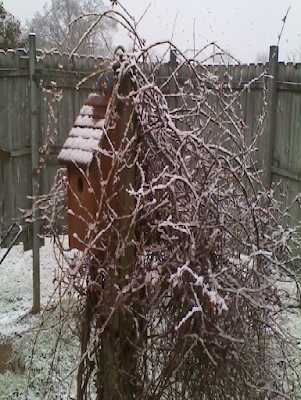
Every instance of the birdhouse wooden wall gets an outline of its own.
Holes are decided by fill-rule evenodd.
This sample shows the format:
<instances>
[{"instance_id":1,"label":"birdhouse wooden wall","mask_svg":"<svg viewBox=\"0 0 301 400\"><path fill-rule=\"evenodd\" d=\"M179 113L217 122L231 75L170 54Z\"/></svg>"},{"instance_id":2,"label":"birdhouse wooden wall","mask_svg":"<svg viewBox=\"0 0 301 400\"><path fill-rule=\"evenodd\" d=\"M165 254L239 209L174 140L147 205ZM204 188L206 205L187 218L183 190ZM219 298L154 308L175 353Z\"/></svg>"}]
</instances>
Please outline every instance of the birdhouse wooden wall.
<instances>
[{"instance_id":1,"label":"birdhouse wooden wall","mask_svg":"<svg viewBox=\"0 0 301 400\"><path fill-rule=\"evenodd\" d=\"M87 246L95 237L96 232L91 228L96 221L98 230L105 227L107 222L102 220L103 210L106 205L107 199L110 199L110 207L118 212L119 203L116 197L112 196L114 190L118 190L116 182L113 187L112 181L114 174L112 174L112 178L108 180L105 193L103 193L103 189L100 184L101 179L106 180L112 168L111 158L100 154L94 156L92 161L87 170L80 169L73 166L67 167L68 175L68 224L69 246L84 251ZM108 141L105 137L102 142L102 149L110 150ZM95 242L92 251L96 254L100 252L97 249L99 243ZM121 144L111 138L115 148ZM118 137L116 129L110 133Z\"/></svg>"},{"instance_id":2,"label":"birdhouse wooden wall","mask_svg":"<svg viewBox=\"0 0 301 400\"><path fill-rule=\"evenodd\" d=\"M92 224L96 217L97 211L97 202L95 194L91 191L91 187L93 187L93 169L84 173L84 171L73 166L69 166L67 169L68 184L68 197L67 201L68 207L68 226L69 246L72 248L77 248L83 251L89 238L87 236L90 228L89 224Z\"/></svg>"}]
</instances>

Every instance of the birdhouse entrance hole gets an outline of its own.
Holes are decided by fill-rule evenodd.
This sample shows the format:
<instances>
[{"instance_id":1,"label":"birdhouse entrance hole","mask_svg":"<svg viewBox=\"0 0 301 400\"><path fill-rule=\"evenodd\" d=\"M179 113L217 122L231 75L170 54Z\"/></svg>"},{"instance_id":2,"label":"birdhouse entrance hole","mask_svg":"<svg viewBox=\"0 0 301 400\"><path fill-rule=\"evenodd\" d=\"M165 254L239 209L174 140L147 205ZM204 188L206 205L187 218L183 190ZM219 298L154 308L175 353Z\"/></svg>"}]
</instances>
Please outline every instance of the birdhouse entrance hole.
<instances>
[{"instance_id":1,"label":"birdhouse entrance hole","mask_svg":"<svg viewBox=\"0 0 301 400\"><path fill-rule=\"evenodd\" d=\"M83 191L83 180L81 176L79 178L78 176L77 184L77 188L79 193L82 193Z\"/></svg>"}]
</instances>

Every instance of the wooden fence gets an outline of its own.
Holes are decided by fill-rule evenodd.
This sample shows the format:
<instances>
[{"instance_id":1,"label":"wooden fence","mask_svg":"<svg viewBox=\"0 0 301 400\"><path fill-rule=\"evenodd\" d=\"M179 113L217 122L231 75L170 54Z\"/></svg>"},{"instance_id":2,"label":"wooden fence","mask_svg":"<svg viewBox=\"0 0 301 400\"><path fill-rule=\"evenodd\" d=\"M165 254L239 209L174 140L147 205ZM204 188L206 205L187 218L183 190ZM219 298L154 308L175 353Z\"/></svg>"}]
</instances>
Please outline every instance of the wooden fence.
<instances>
[{"instance_id":1,"label":"wooden fence","mask_svg":"<svg viewBox=\"0 0 301 400\"><path fill-rule=\"evenodd\" d=\"M18 221L22 227L22 233L18 239L23 241L25 249L33 248L33 312L40 312L39 244L39 221L27 225L22 218L24 210L32 208L32 200L35 196L48 193L52 186L58 167L57 156L81 107L88 95L94 88L96 77L90 79L78 89L77 85L82 79L104 67L106 63L102 58L61 55L57 53L45 55L41 52L36 50L35 35L30 35L29 46L29 51L19 50L11 50L6 53L0 50L0 240L14 221ZM12 238L19 228L16 226L11 232ZM37 217L37 210L33 209L33 214ZM6 241L4 245L9 246Z\"/></svg>"},{"instance_id":2,"label":"wooden fence","mask_svg":"<svg viewBox=\"0 0 301 400\"><path fill-rule=\"evenodd\" d=\"M265 119L265 128L257 143L257 151L253 153L253 157L257 164L257 168L263 171L263 182L266 187L279 187L274 196L281 201L283 209L292 203L296 196L301 195L301 64L278 62L278 46L271 46L270 51L269 62L265 64L261 63L257 64L228 66L220 65L207 65L206 68L209 72L218 76L221 82L224 82L224 87L231 86L231 90L240 92L239 104L234 105L236 113L246 125L245 136L247 143L251 144L258 129L258 123L265 109L267 113ZM170 77L171 71L176 70L177 66L175 58L171 56L170 63L162 66L157 73L158 81L162 82L166 77ZM286 217L283 221L283 225L295 226L296 221L301 221L301 210L299 205L296 201L290 210L293 219ZM182 83L189 78L190 71L186 66L177 71L177 81ZM168 101L172 107L177 107L177 97L175 96ZM171 81L169 87L169 93L176 93L175 84ZM264 75L263 79L257 79L260 75Z\"/></svg>"},{"instance_id":3,"label":"wooden fence","mask_svg":"<svg viewBox=\"0 0 301 400\"><path fill-rule=\"evenodd\" d=\"M89 94L94 88L96 77L90 79L78 89L77 85L84 77L103 68L106 64L102 58L61 55L57 53L45 55L41 52L35 50L35 37L30 37L30 52L22 50L4 52L0 50L0 239L14 220L22 221L22 210L31 208L30 197L39 194L47 194L51 188L58 167L57 155L67 136L81 107ZM247 125L246 136L247 140L252 141L262 110L265 95L268 113L266 121L266 129L258 144L258 150L255 157L258 162L258 167L264 169L263 178L266 185L280 182L281 188L287 192L287 205L301 190L301 64L285 63L278 62L278 47L270 47L270 61L266 64L257 64L229 66L207 66L209 71L219 76L222 82L226 77L232 76L231 85L232 90L241 90L245 85L268 69L271 78L253 83L242 94L240 98L241 107L238 111ZM21 239L29 248L33 240L38 248L37 236L39 225L24 224ZM161 66L157 72L158 83L164 81L177 66L175 57L172 52L170 62ZM297 203L291 210L296 220L301 220L300 208ZM175 83L171 80L167 88L170 94L176 92ZM178 71L183 82L187 79L185 68ZM176 97L170 97L171 108L176 106ZM38 251L36 256L34 264L38 265Z\"/></svg>"},{"instance_id":4,"label":"wooden fence","mask_svg":"<svg viewBox=\"0 0 301 400\"><path fill-rule=\"evenodd\" d=\"M77 90L77 85L84 77L100 69L105 63L102 58L72 56L70 60L68 56L57 53L45 55L39 51L30 53L23 50L10 50L6 53L0 50L0 201L0 229L1 235L11 224L13 220L20 220L22 216L22 210L31 208L31 201L29 197L36 194L33 186L39 173L39 194L49 193L58 167L56 157L67 136L81 107L88 95L94 88L96 77L90 79ZM29 226L24 226L24 231L28 230ZM23 233L22 239L26 240Z\"/></svg>"}]
</instances>

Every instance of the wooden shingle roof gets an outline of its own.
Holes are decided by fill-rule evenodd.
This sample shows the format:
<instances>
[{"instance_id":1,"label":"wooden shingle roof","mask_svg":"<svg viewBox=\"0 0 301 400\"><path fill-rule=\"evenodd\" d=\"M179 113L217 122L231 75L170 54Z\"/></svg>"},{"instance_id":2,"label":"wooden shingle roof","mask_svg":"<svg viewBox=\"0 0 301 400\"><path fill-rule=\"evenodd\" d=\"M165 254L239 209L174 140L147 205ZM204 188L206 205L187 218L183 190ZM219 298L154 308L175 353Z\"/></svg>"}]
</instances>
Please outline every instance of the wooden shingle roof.
<instances>
[{"instance_id":1,"label":"wooden shingle roof","mask_svg":"<svg viewBox=\"0 0 301 400\"><path fill-rule=\"evenodd\" d=\"M85 167L89 166L92 161L94 153L98 151L100 142L103 136L104 120L106 109L108 102L108 96L91 93L87 99L85 104L80 111L80 113L75 122L74 126L71 130L68 138L59 154L58 159L61 164L73 164L77 166Z\"/></svg>"}]
</instances>

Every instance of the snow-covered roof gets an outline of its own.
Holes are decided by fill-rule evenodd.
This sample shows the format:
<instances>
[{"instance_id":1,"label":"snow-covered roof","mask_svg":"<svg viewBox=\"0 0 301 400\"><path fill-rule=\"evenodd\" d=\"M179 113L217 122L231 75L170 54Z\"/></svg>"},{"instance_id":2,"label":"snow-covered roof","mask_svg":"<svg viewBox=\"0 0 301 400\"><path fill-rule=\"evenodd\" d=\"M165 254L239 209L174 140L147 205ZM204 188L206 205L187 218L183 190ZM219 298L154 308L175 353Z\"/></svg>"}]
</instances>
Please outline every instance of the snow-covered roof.
<instances>
[{"instance_id":1,"label":"snow-covered roof","mask_svg":"<svg viewBox=\"0 0 301 400\"><path fill-rule=\"evenodd\" d=\"M104 120L108 99L106 96L91 93L87 99L85 104L82 108L79 115L76 120L74 126L71 130L68 138L59 154L58 159L61 164L74 164L78 166L85 167L89 166L92 161L95 152L97 152L99 148L99 144L103 136Z\"/></svg>"}]
</instances>

